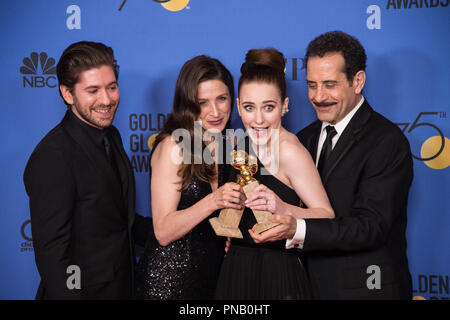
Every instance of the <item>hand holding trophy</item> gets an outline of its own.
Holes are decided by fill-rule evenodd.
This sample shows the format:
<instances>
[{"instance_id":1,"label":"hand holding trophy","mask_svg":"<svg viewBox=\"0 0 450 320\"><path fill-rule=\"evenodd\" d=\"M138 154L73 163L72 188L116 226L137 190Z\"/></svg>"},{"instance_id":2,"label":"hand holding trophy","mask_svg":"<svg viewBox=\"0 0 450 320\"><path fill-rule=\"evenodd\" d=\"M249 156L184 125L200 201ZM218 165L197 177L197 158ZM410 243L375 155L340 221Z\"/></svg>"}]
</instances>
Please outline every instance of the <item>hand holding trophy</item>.
<instances>
[{"instance_id":1,"label":"hand holding trophy","mask_svg":"<svg viewBox=\"0 0 450 320\"><path fill-rule=\"evenodd\" d=\"M237 175L237 183L241 185L246 196L249 197L251 193L259 184L257 180L252 176L257 172L258 168L257 158L253 156L249 156L245 151L240 150L238 151L233 151L232 158L232 164L235 169L240 170L240 174ZM215 232L219 236L224 236L236 238L243 238L241 231L239 229L239 225L244 209L239 210L231 208L226 208L221 210L219 217L209 219L210 222ZM259 234L279 224L270 221L269 218L271 213L267 211L255 210L253 212L257 221L255 232Z\"/></svg>"}]
</instances>

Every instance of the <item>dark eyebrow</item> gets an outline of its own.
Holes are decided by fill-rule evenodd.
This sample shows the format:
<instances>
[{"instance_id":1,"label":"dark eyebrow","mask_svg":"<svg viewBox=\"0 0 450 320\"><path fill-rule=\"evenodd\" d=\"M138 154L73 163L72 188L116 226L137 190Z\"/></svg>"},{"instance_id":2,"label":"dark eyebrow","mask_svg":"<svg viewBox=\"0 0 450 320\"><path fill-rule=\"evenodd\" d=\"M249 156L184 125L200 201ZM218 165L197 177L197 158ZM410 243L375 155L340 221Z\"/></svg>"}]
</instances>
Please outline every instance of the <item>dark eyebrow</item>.
<instances>
[{"instance_id":1,"label":"dark eyebrow","mask_svg":"<svg viewBox=\"0 0 450 320\"><path fill-rule=\"evenodd\" d=\"M217 95L216 99L217 98L226 96L229 97L229 93L228 92L224 92L224 93Z\"/></svg>"},{"instance_id":2,"label":"dark eyebrow","mask_svg":"<svg viewBox=\"0 0 450 320\"><path fill-rule=\"evenodd\" d=\"M224 95L229 96L229 93L227 92L223 92L225 93L222 93L216 96L219 97L224 96L226 96ZM209 99L205 98L197 98L199 102L200 101L205 101Z\"/></svg>"},{"instance_id":3,"label":"dark eyebrow","mask_svg":"<svg viewBox=\"0 0 450 320\"><path fill-rule=\"evenodd\" d=\"M84 90L94 89L98 89L100 87L96 85L90 85L92 86L85 87ZM114 81L110 83L106 86L108 87L112 85L118 85L118 82L116 81Z\"/></svg>"},{"instance_id":4,"label":"dark eyebrow","mask_svg":"<svg viewBox=\"0 0 450 320\"><path fill-rule=\"evenodd\" d=\"M337 83L340 81L332 80L326 80L321 82L325 83ZM306 80L307 83L316 83L316 81Z\"/></svg>"},{"instance_id":5,"label":"dark eyebrow","mask_svg":"<svg viewBox=\"0 0 450 320\"><path fill-rule=\"evenodd\" d=\"M274 104L278 103L274 100L267 100L262 102L264 103L262 104L271 103L276 103Z\"/></svg>"},{"instance_id":6,"label":"dark eyebrow","mask_svg":"<svg viewBox=\"0 0 450 320\"><path fill-rule=\"evenodd\" d=\"M254 103L250 101L244 101L240 103L245 104L252 104L253 106Z\"/></svg>"},{"instance_id":7,"label":"dark eyebrow","mask_svg":"<svg viewBox=\"0 0 450 320\"><path fill-rule=\"evenodd\" d=\"M100 86L92 85L91 86L85 87L84 90L94 89L98 89L99 87Z\"/></svg>"}]
</instances>

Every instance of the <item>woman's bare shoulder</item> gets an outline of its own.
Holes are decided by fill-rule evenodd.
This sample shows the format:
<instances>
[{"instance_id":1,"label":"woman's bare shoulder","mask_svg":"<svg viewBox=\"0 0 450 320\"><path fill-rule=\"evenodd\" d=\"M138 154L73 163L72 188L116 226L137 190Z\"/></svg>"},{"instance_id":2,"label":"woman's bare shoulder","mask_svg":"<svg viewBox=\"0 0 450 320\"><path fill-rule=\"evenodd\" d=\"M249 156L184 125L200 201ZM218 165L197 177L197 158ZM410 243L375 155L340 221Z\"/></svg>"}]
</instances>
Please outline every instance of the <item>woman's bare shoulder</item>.
<instances>
[{"instance_id":1,"label":"woman's bare shoulder","mask_svg":"<svg viewBox=\"0 0 450 320\"><path fill-rule=\"evenodd\" d=\"M168 134L162 141L157 144L156 148L153 153L152 158L152 166L155 162L159 162L161 161L176 164L174 165L178 165L180 160L182 156L181 149L175 140ZM169 160L173 160L171 161L169 162Z\"/></svg>"}]
</instances>

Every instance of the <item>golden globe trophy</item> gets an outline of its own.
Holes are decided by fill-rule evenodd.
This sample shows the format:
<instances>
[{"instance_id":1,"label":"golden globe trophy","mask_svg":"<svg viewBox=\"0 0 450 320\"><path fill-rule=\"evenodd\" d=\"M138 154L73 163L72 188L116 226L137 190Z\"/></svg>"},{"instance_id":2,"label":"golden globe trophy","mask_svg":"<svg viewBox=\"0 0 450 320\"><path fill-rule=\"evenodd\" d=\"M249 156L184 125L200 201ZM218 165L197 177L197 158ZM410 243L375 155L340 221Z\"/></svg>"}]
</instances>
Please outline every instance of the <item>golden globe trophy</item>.
<instances>
[{"instance_id":1,"label":"golden globe trophy","mask_svg":"<svg viewBox=\"0 0 450 320\"><path fill-rule=\"evenodd\" d=\"M253 176L258 170L257 158L253 156L249 156L245 151L239 150L241 151L233 151L232 156L232 166L241 172L237 176L237 183L240 184L246 196L249 197L251 193L259 184L257 180ZM244 209L239 210L230 208L226 208L221 210L219 217L209 219L209 221L215 231L216 235L237 238L243 238L241 231L239 229L239 225ZM271 213L267 211L254 210L253 212L257 221L255 232L259 234L279 224L268 221Z\"/></svg>"}]
</instances>

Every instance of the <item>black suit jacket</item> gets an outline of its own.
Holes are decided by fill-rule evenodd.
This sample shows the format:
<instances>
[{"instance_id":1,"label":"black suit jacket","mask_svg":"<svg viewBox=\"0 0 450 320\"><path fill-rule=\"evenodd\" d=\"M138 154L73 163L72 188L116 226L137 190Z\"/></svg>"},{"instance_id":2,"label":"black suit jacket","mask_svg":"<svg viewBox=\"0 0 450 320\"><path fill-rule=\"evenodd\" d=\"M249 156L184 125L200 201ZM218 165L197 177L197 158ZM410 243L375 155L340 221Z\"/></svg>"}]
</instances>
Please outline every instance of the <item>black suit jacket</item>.
<instances>
[{"instance_id":1,"label":"black suit jacket","mask_svg":"<svg viewBox=\"0 0 450 320\"><path fill-rule=\"evenodd\" d=\"M117 128L111 127L111 137L122 159L126 173L123 187L115 174L104 153L91 139L75 117L69 110L61 122L44 137L34 150L27 164L24 175L24 182L30 201L31 225L36 264L42 280L35 298L40 299L128 299L132 297L135 258L133 235L137 236L140 244L145 243L146 236L151 233L151 220L135 214L135 191L134 176ZM66 269L70 264L79 266L81 273L81 289L68 289L66 282L69 276Z\"/></svg>"},{"instance_id":2,"label":"black suit jacket","mask_svg":"<svg viewBox=\"0 0 450 320\"><path fill-rule=\"evenodd\" d=\"M413 175L413 166L409 143L397 126L373 110L366 100L346 127L331 154L322 173L322 180L335 213L336 219L306 219L306 232L303 250L306 254L306 260L315 296L320 299L410 299L412 289L406 251L407 198ZM315 160L322 121L316 121L296 134ZM381 289L368 289L367 282L374 283L369 277L375 273L367 268L372 265L378 266L381 271Z\"/></svg>"}]
</instances>

